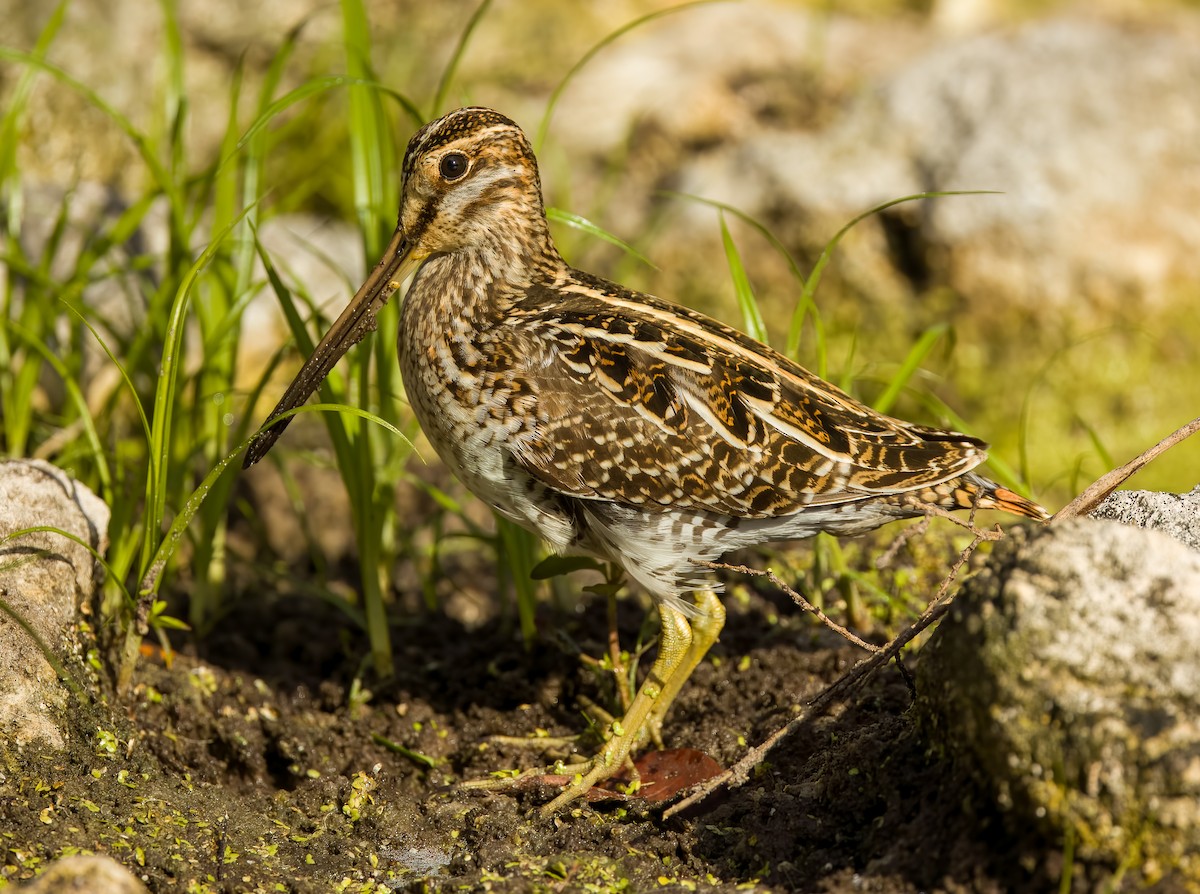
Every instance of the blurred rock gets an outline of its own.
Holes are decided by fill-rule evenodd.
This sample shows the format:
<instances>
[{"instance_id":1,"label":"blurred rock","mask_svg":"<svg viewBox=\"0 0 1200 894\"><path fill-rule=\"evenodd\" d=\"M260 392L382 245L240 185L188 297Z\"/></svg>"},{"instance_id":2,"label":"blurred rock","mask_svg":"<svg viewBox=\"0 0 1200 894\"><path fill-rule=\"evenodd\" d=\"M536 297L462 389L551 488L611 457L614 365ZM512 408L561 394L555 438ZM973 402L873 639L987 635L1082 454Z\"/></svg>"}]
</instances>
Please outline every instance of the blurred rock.
<instances>
[{"instance_id":1,"label":"blurred rock","mask_svg":"<svg viewBox=\"0 0 1200 894\"><path fill-rule=\"evenodd\" d=\"M34 880L15 889L23 894L124 894L144 894L149 889L125 867L110 857L75 855L54 861Z\"/></svg>"},{"instance_id":2,"label":"blurred rock","mask_svg":"<svg viewBox=\"0 0 1200 894\"><path fill-rule=\"evenodd\" d=\"M552 201L568 193L567 205L638 244L668 270L694 266L697 283L725 273L712 209L658 195L662 187L720 200L756 216L809 261L852 216L887 200L926 190L998 190L996 196L955 197L900 205L860 225L842 246L836 270L859 292L885 302L946 283L982 311L1019 307L1079 314L1144 295L1154 301L1200 273L1200 53L1200 18L1182 11L1123 26L1080 17L979 32L1004 20L1003 6L987 0L943 0L925 17L857 18L762 0L692 7L639 25L597 53L572 79L558 104L542 158ZM228 86L238 65L245 66L244 103L292 29L299 37L280 90L341 67L338 11L290 0L240 6L223 0L214 7L180 9L188 105L187 151L195 163L214 157L228 121ZM504 107L534 133L548 92L570 65L523 78L520 48L553 38L552 59L576 59L596 38L649 11L636 4L571 18L549 6L490 12L460 71L464 94ZM110 66L113 55L162 65L164 33L161 8L124 0L105 5L83 0L72 4L48 55L143 128L160 112L139 66ZM24 175L59 182L125 182L146 173L125 135L81 96L38 77L21 150ZM417 99L458 37L453 15L474 7L462 1L440 14L414 4L367 4L384 80ZM345 158L338 145L278 149L295 154L292 176L329 177L325 158ZM27 3L8 15L14 46L31 48L50 11ZM785 271L761 245L746 245L759 280ZM0 97L21 68L0 66ZM413 47L437 60L425 67L412 65ZM320 201L343 179L339 174L316 188ZM413 122L396 126L400 146ZM683 221L661 226L663 210ZM587 252L611 251L586 241Z\"/></svg>"},{"instance_id":3,"label":"blurred rock","mask_svg":"<svg viewBox=\"0 0 1200 894\"><path fill-rule=\"evenodd\" d=\"M258 227L257 236L285 286L291 290L302 308L311 304L332 320L357 288L365 270L361 236L349 223L295 212L266 218ZM21 251L33 266L45 265L52 283L69 282L78 272L81 257L94 239L105 237L130 206L113 187L84 181L67 188L53 183L23 183L24 223L18 235ZM139 225L123 243L113 245L87 272L79 303L93 311L88 319L111 350L119 356L138 333L169 242L165 201L155 201ZM291 339L278 299L268 286L262 262L256 260L252 279L260 288L244 310L237 366L240 387L252 392L280 345ZM79 378L93 413L125 382L97 340L83 331L74 315L63 313L54 329L54 349L63 354L79 343L83 362ZM33 291L40 285L20 276L8 283L8 268L0 263L0 288L11 288L16 309L32 294L34 300L45 300L45 291ZM62 382L47 368L40 383L52 406L63 400ZM197 367L201 361L196 331L188 331L189 363ZM193 250L198 254L211 235L203 224L195 230ZM278 372L282 389L299 367L299 362Z\"/></svg>"},{"instance_id":4,"label":"blurred rock","mask_svg":"<svg viewBox=\"0 0 1200 894\"><path fill-rule=\"evenodd\" d=\"M1178 281L1200 277L1200 66L1196 28L1134 29L1083 20L1059 20L947 43L923 54L875 82L838 121L814 133L787 121L770 131L752 127L733 133L727 144L685 163L678 188L730 203L781 228L780 234L816 250L853 216L881 202L926 190L1000 190L1002 195L955 197L900 205L866 223L866 233L846 243L840 269L866 293L885 297L907 287L946 284L966 295L976 307L1056 308L1075 314L1137 296L1159 299ZM711 227L711 214L695 209L702 226Z\"/></svg>"},{"instance_id":5,"label":"blurred rock","mask_svg":"<svg viewBox=\"0 0 1200 894\"><path fill-rule=\"evenodd\" d=\"M4 542L0 549L0 594L10 611L31 627L47 648L60 652L70 643L78 608L95 594L100 566L91 553L78 543L54 532L35 532ZM65 746L63 720L69 694L33 637L6 611L0 611L0 761L4 762L29 745L58 748ZM108 507L91 491L48 463L34 460L11 460L0 463L0 539L32 526L53 526L73 535L102 554L107 548Z\"/></svg>"},{"instance_id":6,"label":"blurred rock","mask_svg":"<svg viewBox=\"0 0 1200 894\"><path fill-rule=\"evenodd\" d=\"M720 199L755 215L773 208L777 178L806 177L808 173L789 164L781 173L741 167L747 148L815 131L835 120L846 97L925 50L935 36L915 19L895 18L886 23L806 10L778 2L750 1L690 8L637 27L592 59L574 78L555 111L550 133L570 161L572 183L611 196L602 209L605 224L629 239L643 231L663 201L656 190L667 189ZM723 260L723 254L696 249L695 237L720 247L713 209L673 199L666 207L687 224L665 230L651 248L658 263L676 251L691 264Z\"/></svg>"},{"instance_id":7,"label":"blurred rock","mask_svg":"<svg viewBox=\"0 0 1200 894\"><path fill-rule=\"evenodd\" d=\"M1147 491L1117 491L1108 496L1091 514L1092 518L1109 519L1128 525L1159 531L1200 552L1200 484L1187 494L1175 494Z\"/></svg>"},{"instance_id":8,"label":"blurred rock","mask_svg":"<svg viewBox=\"0 0 1200 894\"><path fill-rule=\"evenodd\" d=\"M178 4L184 85L189 104L185 141L189 155L196 158L214 158L227 125L230 90L236 71L243 75L242 95L251 96L285 36L298 25L298 56L310 59L340 31L337 8L304 0L265 0L253 3L219 0L211 4ZM137 128L146 130L162 115L167 79L167 39L162 7L148 6L138 0L77 0L66 6L65 20L49 47L48 58L93 90ZM131 186L147 174L134 145L109 118L79 92L58 84L52 77L38 77L28 108L21 168L30 178L60 183L82 180ZM4 3L5 45L31 50L54 13L53 5L36 3ZM0 90L13 83L24 67L6 62L0 65Z\"/></svg>"},{"instance_id":9,"label":"blurred rock","mask_svg":"<svg viewBox=\"0 0 1200 894\"><path fill-rule=\"evenodd\" d=\"M923 713L932 743L969 765L1020 833L1036 828L1059 839L1070 829L1079 858L1118 865L1134 852L1148 881L1158 875L1200 881L1200 653L1200 555L1161 533L1136 529L1110 522L1083 519L1038 529L1017 527L996 547L985 570L966 585L922 653L918 679Z\"/></svg>"},{"instance_id":10,"label":"blurred rock","mask_svg":"<svg viewBox=\"0 0 1200 894\"><path fill-rule=\"evenodd\" d=\"M306 296L331 322L341 311L367 275L362 240L356 228L345 222L304 214L286 214L269 218L260 227L258 237L284 283L298 296ZM241 384L248 389L252 389L277 348L291 338L277 298L269 288L264 288L247 307L243 317L238 369L244 376ZM281 388L285 388L299 367L299 357L294 365L283 368L278 375ZM256 262L254 281L265 282L265 273L260 262Z\"/></svg>"},{"instance_id":11,"label":"blurred rock","mask_svg":"<svg viewBox=\"0 0 1200 894\"><path fill-rule=\"evenodd\" d=\"M760 0L689 8L636 28L596 56L575 77L554 114L552 132L573 157L590 156L609 158L621 155L632 132L641 140L658 133L686 153L737 143L778 130L812 129L813 83L819 77L822 91L833 94L897 67L927 45L931 36L908 18L887 23L888 40L882 40L880 25L840 15L816 14L794 6Z\"/></svg>"},{"instance_id":12,"label":"blurred rock","mask_svg":"<svg viewBox=\"0 0 1200 894\"><path fill-rule=\"evenodd\" d=\"M628 239L661 232L647 248L663 267L712 263L725 276L712 209L656 195L664 187L725 201L763 220L810 260L850 218L880 202L927 190L1000 190L1002 195L960 197L902 205L860 225L843 246L837 269L860 292L884 302L942 284L962 292L976 308L1055 307L1073 314L1143 295L1154 299L1200 273L1200 52L1200 17L1180 11L1122 25L1079 17L978 33L1012 15L993 0L940 0L928 16L854 17L761 0L693 7L641 24L605 47L574 76L555 111L542 166L553 195L579 196L566 204ZM341 69L339 10L307 0L220 3L179 9L189 119L185 143L194 165L214 157L229 119L229 85L241 65L245 107L291 29L299 29L280 91L314 74ZM463 94L504 107L534 132L547 95L570 63L521 77L531 62L511 48L546 43L545 56L574 61L596 39L650 10L636 3L566 16L547 5L489 12L460 70ZM162 98L147 95L147 83L162 83L165 23L134 0L73 2L48 55L143 129L156 129ZM22 172L33 180L117 184L122 191L148 173L125 134L77 92L38 77L19 151ZM474 4L367 3L384 81L419 100L459 37L456 14L468 15ZM346 158L340 144L282 145L292 176L315 179L320 201L343 181L325 161ZM37 4L18 4L6 18L14 47L31 48L51 11ZM0 97L23 69L0 65ZM661 227L663 208L685 223ZM113 66L111 58L143 59L144 65ZM413 122L401 119L396 134L401 144ZM433 61L414 65L414 52Z\"/></svg>"}]
</instances>

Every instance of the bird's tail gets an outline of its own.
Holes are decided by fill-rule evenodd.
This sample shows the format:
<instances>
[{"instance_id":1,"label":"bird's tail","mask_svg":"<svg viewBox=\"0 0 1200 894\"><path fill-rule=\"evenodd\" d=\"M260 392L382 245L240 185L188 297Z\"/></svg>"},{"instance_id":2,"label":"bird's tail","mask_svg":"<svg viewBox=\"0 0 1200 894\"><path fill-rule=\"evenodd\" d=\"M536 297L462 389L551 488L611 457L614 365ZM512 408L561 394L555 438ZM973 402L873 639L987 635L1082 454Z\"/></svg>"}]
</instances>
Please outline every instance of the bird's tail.
<instances>
[{"instance_id":1,"label":"bird's tail","mask_svg":"<svg viewBox=\"0 0 1200 894\"><path fill-rule=\"evenodd\" d=\"M1050 514L1045 508L1013 491L975 473L969 473L959 478L912 493L911 497L917 502L930 503L945 509L981 509L998 510L1044 522L1050 518Z\"/></svg>"}]
</instances>

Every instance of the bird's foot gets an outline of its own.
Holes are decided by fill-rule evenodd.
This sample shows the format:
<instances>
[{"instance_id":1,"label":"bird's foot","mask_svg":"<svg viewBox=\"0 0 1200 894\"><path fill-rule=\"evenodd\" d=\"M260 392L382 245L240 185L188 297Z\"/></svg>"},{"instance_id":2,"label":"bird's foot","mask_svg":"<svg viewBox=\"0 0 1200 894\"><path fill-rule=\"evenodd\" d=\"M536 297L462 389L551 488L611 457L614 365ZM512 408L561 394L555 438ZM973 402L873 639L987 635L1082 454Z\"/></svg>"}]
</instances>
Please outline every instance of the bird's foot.
<instances>
[{"instance_id":1,"label":"bird's foot","mask_svg":"<svg viewBox=\"0 0 1200 894\"><path fill-rule=\"evenodd\" d=\"M596 757L587 761L569 764L560 761L543 769L500 771L485 779L470 780L460 784L460 788L476 791L514 793L545 787L557 787L563 789L558 796L540 809L542 816L549 815L576 798L586 798L589 802L622 800L636 793L640 785L637 771L628 757L628 753L623 761L614 761L622 748L619 744L614 750L606 746ZM620 774L623 769L629 780L601 788L601 784ZM524 743L531 744L538 740L530 739Z\"/></svg>"},{"instance_id":2,"label":"bird's foot","mask_svg":"<svg viewBox=\"0 0 1200 894\"><path fill-rule=\"evenodd\" d=\"M629 755L649 737L644 723L637 728L625 729L620 722L614 721L610 726L610 734L601 749L591 760L567 769L570 777L562 792L540 810L541 816L549 816L576 799L587 796L593 788L617 775L624 768L628 768L632 781L624 793L631 794L641 785Z\"/></svg>"},{"instance_id":3,"label":"bird's foot","mask_svg":"<svg viewBox=\"0 0 1200 894\"><path fill-rule=\"evenodd\" d=\"M577 753L581 742L590 736L587 732L571 736L552 736L540 729L530 736L490 735L485 740L488 744L509 748L535 750L550 758Z\"/></svg>"},{"instance_id":4,"label":"bird's foot","mask_svg":"<svg viewBox=\"0 0 1200 894\"><path fill-rule=\"evenodd\" d=\"M683 611L667 602L659 604L661 624L659 651L651 670L632 700L623 718L605 723L604 744L590 761L569 766L560 763L548 771L534 771L466 784L470 788L490 790L521 790L540 783L564 785L563 790L540 810L543 816L552 814L576 799L584 797L595 787L617 776L624 768L628 768L635 787L640 783L630 755L652 741L661 743L660 730L667 711L683 684L716 638L724 621L724 608L710 590L697 594L698 615L692 623ZM535 737L531 743L544 742L547 737Z\"/></svg>"},{"instance_id":5,"label":"bird's foot","mask_svg":"<svg viewBox=\"0 0 1200 894\"><path fill-rule=\"evenodd\" d=\"M587 766L589 762L576 760L568 765L564 763L585 753L608 740L615 725L619 726L619 719L603 707L584 695L578 695L577 701L587 720L588 727L577 734L566 736L551 736L545 729L537 728L532 735L491 735L486 738L486 743L506 748L536 751L545 758L556 762L554 773L559 774ZM652 740L657 747L661 747L660 739L651 732L636 743L633 750L638 750Z\"/></svg>"}]
</instances>

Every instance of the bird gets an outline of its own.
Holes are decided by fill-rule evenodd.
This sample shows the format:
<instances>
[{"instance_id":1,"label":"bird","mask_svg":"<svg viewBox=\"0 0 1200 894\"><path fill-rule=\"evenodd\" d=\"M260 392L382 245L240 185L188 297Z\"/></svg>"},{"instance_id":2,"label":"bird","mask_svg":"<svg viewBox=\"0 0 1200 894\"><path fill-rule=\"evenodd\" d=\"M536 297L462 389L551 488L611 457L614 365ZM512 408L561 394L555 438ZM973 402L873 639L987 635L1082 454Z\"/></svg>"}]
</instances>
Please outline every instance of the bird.
<instances>
[{"instance_id":1,"label":"bird","mask_svg":"<svg viewBox=\"0 0 1200 894\"><path fill-rule=\"evenodd\" d=\"M726 615L708 565L730 550L818 534L855 535L936 509L996 509L1042 521L1049 516L1041 506L973 471L987 457L987 443L966 434L901 421L873 410L780 353L707 315L573 268L560 256L549 230L535 152L519 125L489 107L466 107L451 112L417 129L404 152L398 224L385 253L284 393L270 419L302 405L345 352L375 327L375 315L411 276L399 315L398 356L408 401L431 446L466 488L502 516L537 534L557 553L587 555L613 563L652 596L661 621L656 658L636 694L593 758L581 764L543 812L551 814L619 772L637 750L658 741L669 706L721 632ZM259 461L281 435L291 416L263 428L246 451L245 468Z\"/></svg>"}]
</instances>

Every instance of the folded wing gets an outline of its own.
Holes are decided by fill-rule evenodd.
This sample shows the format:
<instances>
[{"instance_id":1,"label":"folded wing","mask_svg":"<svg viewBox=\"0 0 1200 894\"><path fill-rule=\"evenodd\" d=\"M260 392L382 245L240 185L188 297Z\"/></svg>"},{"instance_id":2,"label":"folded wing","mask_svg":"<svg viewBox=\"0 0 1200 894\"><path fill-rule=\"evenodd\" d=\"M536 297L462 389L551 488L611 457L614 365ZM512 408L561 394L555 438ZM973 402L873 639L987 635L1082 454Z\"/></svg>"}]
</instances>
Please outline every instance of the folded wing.
<instances>
[{"instance_id":1,"label":"folded wing","mask_svg":"<svg viewBox=\"0 0 1200 894\"><path fill-rule=\"evenodd\" d=\"M794 515L809 506L841 503L918 489L955 478L986 459L986 444L966 435L914 425L879 414L763 345L708 317L579 273L566 290L532 291L502 322L515 361L506 371L531 403L530 426L516 441L515 460L535 477L566 494L650 508L690 508L752 519Z\"/></svg>"}]
</instances>

